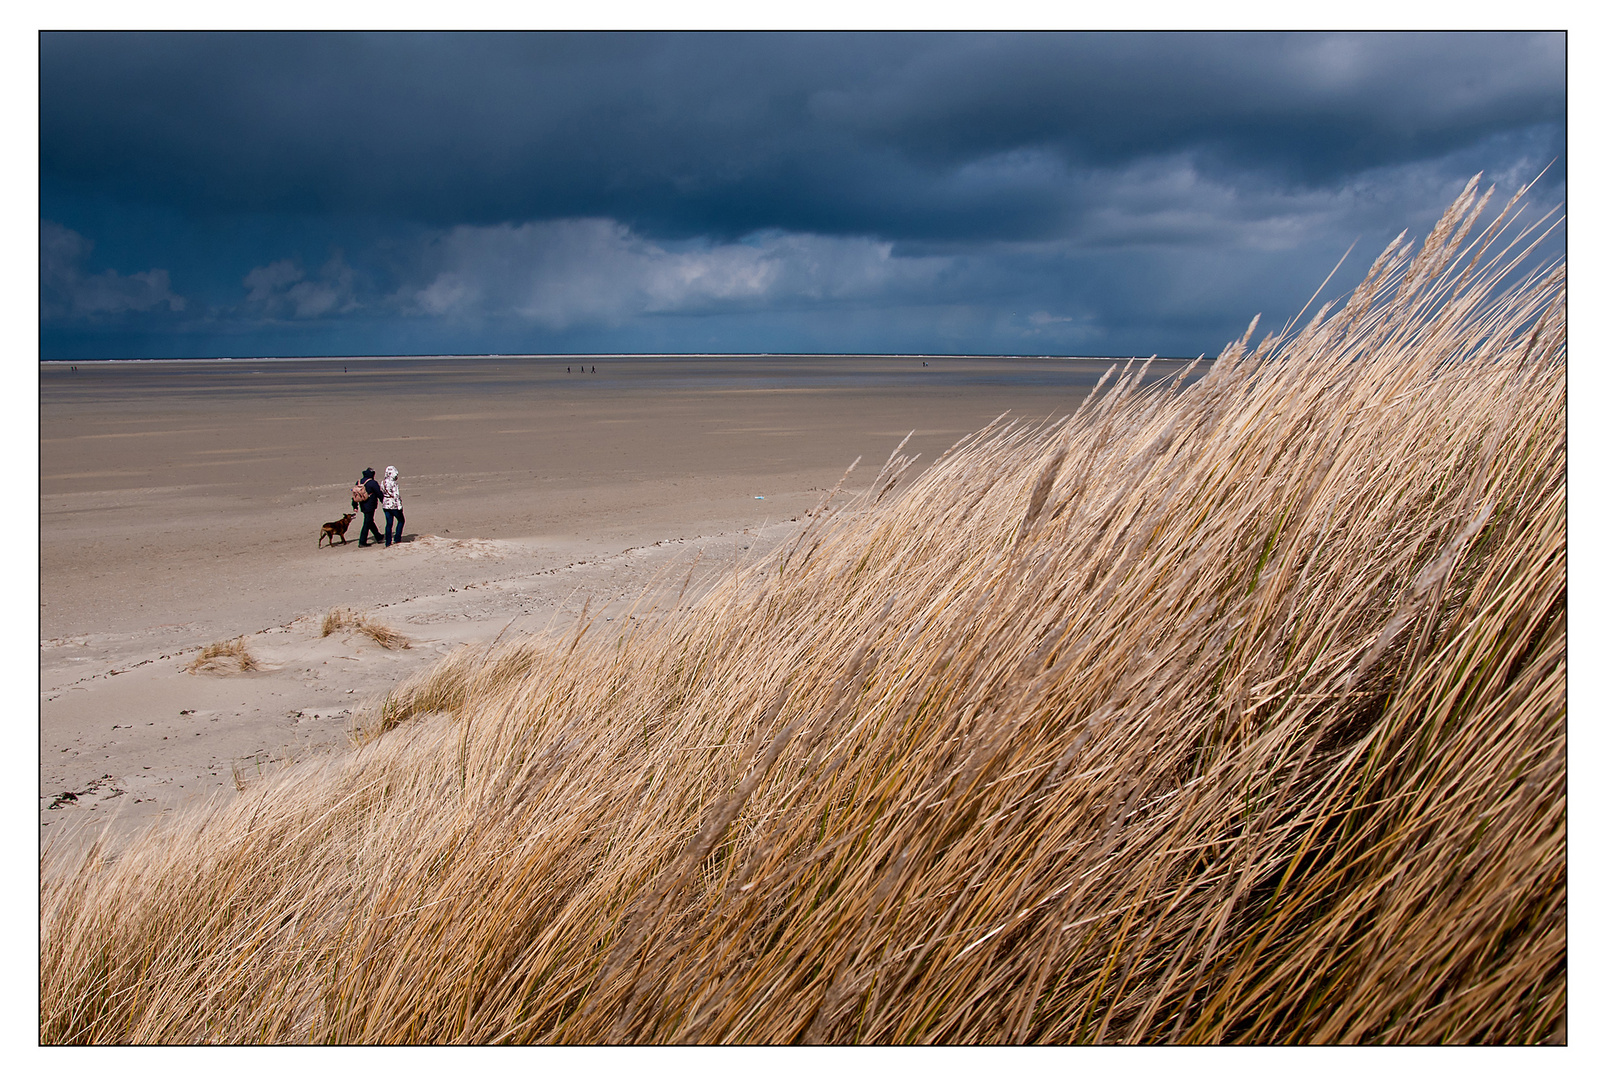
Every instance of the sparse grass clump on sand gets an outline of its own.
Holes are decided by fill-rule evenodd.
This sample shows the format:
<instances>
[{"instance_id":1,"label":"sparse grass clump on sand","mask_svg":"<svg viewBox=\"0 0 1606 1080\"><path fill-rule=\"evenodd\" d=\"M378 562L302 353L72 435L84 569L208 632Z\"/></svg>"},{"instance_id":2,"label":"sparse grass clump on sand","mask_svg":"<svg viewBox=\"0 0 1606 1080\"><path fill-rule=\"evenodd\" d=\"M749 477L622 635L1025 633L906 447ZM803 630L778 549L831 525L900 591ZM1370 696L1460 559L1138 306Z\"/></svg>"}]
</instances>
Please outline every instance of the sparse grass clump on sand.
<instances>
[{"instance_id":1,"label":"sparse grass clump on sand","mask_svg":"<svg viewBox=\"0 0 1606 1080\"><path fill-rule=\"evenodd\" d=\"M321 636L326 637L343 630L351 630L364 634L385 649L404 649L412 647L406 636L369 616L344 607L335 607L325 614L321 626Z\"/></svg>"},{"instance_id":2,"label":"sparse grass clump on sand","mask_svg":"<svg viewBox=\"0 0 1606 1080\"><path fill-rule=\"evenodd\" d=\"M214 674L239 673L258 669L260 664L246 646L243 635L233 639L206 645L186 669L192 673L210 673Z\"/></svg>"},{"instance_id":3,"label":"sparse grass clump on sand","mask_svg":"<svg viewBox=\"0 0 1606 1080\"><path fill-rule=\"evenodd\" d=\"M1566 1037L1566 503L1564 262L1523 275L1510 210L1469 241L1480 202L1470 186L1414 258L1397 242L1344 307L1252 347L1247 334L1197 382L1143 390L1129 369L1059 422L995 425L965 440L911 482L899 456L848 505L823 511L769 559L737 569L695 605L609 636L585 624L565 639L463 651L389 695L379 735L346 757L291 767L215 812L151 835L108 864L96 855L43 881L40 1039L45 1042L579 1042L1303 1043L1536 1042Z\"/></svg>"}]
</instances>

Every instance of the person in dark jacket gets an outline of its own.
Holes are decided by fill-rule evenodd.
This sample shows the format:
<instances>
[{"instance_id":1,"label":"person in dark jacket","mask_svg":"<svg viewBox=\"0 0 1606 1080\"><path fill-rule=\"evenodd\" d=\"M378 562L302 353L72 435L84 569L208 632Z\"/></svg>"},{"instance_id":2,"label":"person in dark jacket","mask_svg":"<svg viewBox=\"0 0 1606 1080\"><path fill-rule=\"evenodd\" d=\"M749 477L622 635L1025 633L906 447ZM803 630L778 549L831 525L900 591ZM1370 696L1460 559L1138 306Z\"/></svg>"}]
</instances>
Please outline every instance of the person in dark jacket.
<instances>
[{"instance_id":1,"label":"person in dark jacket","mask_svg":"<svg viewBox=\"0 0 1606 1080\"><path fill-rule=\"evenodd\" d=\"M352 508L361 510L363 517L363 524L359 539L359 547L371 546L368 536L371 531L375 542L381 541L383 536L374 520L374 515L378 507L381 494L380 484L375 480L375 470L371 467L364 470L362 476L362 486L368 493L368 498L359 502L353 497Z\"/></svg>"}]
</instances>

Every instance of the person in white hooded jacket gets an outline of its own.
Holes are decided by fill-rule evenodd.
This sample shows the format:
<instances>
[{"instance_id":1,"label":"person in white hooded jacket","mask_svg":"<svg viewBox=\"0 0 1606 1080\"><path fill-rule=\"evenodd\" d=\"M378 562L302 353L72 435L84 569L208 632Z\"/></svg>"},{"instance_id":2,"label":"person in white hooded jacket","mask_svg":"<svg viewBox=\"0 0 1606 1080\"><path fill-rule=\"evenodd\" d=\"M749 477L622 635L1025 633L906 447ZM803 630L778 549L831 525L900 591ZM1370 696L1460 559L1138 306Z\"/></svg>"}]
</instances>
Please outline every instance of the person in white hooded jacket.
<instances>
[{"instance_id":1,"label":"person in white hooded jacket","mask_svg":"<svg viewBox=\"0 0 1606 1080\"><path fill-rule=\"evenodd\" d=\"M383 479L380 483L381 501L385 516L384 546L388 548L394 543L401 543L403 526L405 521L401 497L397 480L399 473L394 465L386 467Z\"/></svg>"}]
</instances>

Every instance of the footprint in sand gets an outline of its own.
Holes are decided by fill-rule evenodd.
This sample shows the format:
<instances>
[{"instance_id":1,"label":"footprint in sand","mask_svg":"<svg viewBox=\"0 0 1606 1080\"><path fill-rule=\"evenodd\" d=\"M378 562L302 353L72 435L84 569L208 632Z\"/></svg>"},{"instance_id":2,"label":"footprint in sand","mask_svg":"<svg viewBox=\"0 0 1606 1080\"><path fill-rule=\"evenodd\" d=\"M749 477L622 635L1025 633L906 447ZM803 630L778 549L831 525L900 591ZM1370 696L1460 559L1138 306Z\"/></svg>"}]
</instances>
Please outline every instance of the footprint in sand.
<instances>
[{"instance_id":1,"label":"footprint in sand","mask_svg":"<svg viewBox=\"0 0 1606 1080\"><path fill-rule=\"evenodd\" d=\"M516 545L506 541L474 538L456 539L429 534L421 537L405 546L417 545L420 549L442 551L468 558L498 558L507 556L515 550Z\"/></svg>"}]
</instances>

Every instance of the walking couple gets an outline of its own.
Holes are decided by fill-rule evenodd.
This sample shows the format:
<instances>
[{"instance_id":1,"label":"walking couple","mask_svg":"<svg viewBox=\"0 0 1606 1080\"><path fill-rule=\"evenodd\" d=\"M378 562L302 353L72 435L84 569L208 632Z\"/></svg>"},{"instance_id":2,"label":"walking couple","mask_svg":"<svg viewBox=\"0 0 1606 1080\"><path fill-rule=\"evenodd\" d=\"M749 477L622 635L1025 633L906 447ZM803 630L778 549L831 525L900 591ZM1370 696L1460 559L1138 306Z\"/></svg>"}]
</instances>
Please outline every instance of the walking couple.
<instances>
[{"instance_id":1,"label":"walking couple","mask_svg":"<svg viewBox=\"0 0 1606 1080\"><path fill-rule=\"evenodd\" d=\"M397 480L399 475L395 466L387 466L383 480L374 480L375 471L372 467L364 469L361 481L353 488L352 506L363 513L363 523L358 547L370 546L369 533L373 533L375 543L382 538L374 520L374 513L382 504L385 514L385 527L382 537L385 548L401 542L404 519L401 497Z\"/></svg>"}]
</instances>

